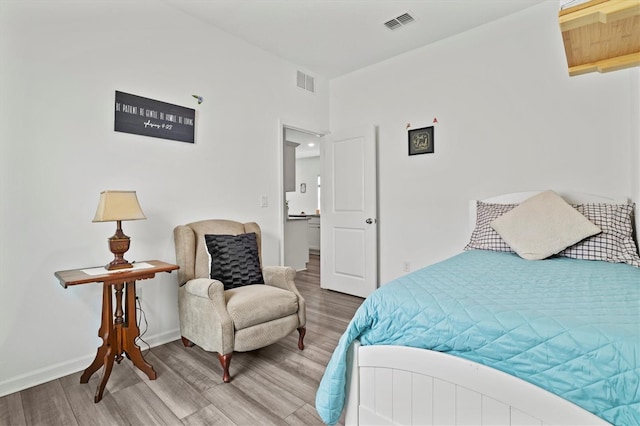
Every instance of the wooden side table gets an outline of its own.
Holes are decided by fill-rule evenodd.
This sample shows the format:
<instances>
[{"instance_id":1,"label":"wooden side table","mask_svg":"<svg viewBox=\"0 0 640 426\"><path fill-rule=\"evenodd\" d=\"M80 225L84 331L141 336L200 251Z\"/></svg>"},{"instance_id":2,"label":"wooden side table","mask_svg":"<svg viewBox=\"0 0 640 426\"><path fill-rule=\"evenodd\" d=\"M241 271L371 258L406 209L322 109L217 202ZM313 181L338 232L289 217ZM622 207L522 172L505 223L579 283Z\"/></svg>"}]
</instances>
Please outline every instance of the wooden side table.
<instances>
[{"instance_id":1,"label":"wooden side table","mask_svg":"<svg viewBox=\"0 0 640 426\"><path fill-rule=\"evenodd\" d=\"M151 365L144 360L140 349L135 342L140 333L137 323L136 312L136 293L135 284L136 280L149 279L154 277L156 273L177 270L179 266L156 260L150 260L134 264L134 268L114 271L106 271L103 267L58 271L54 274L64 288L75 285L90 283L103 283L102 314L101 325L98 332L103 341L92 364L81 374L80 383L87 383L92 374L96 372L100 367L104 366L102 378L97 388L94 400L95 404L102 399L104 389L111 373L114 360L120 364L124 354L141 370L152 380L156 380L157 374ZM115 313L113 307L112 287L115 291ZM123 288L125 292L125 303L123 311Z\"/></svg>"}]
</instances>

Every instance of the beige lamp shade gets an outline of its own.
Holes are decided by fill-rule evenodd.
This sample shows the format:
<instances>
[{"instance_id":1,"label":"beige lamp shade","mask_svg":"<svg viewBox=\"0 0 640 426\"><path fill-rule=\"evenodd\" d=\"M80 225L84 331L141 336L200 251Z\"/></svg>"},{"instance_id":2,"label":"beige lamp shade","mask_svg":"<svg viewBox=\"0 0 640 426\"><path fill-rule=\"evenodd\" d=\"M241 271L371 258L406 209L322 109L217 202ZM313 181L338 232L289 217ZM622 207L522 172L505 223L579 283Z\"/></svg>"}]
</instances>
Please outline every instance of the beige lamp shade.
<instances>
[{"instance_id":1,"label":"beige lamp shade","mask_svg":"<svg viewBox=\"0 0 640 426\"><path fill-rule=\"evenodd\" d=\"M124 191L108 190L101 192L99 203L93 222L122 221L147 219L142 211L135 191Z\"/></svg>"}]
</instances>

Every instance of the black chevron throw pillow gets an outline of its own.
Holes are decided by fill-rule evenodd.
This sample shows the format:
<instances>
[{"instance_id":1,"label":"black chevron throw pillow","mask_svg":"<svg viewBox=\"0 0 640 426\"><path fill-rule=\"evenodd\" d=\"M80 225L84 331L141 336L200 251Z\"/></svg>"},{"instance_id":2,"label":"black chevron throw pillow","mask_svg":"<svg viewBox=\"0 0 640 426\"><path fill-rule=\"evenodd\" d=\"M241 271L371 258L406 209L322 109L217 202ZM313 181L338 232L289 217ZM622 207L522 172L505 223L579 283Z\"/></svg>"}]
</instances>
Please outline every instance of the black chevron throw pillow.
<instances>
[{"instance_id":1,"label":"black chevron throw pillow","mask_svg":"<svg viewBox=\"0 0 640 426\"><path fill-rule=\"evenodd\" d=\"M209 234L205 235L205 240L209 254L210 262L210 278L219 280L223 283L226 290L252 284L264 284L258 253L257 241L255 232L236 235L223 235Z\"/></svg>"}]
</instances>

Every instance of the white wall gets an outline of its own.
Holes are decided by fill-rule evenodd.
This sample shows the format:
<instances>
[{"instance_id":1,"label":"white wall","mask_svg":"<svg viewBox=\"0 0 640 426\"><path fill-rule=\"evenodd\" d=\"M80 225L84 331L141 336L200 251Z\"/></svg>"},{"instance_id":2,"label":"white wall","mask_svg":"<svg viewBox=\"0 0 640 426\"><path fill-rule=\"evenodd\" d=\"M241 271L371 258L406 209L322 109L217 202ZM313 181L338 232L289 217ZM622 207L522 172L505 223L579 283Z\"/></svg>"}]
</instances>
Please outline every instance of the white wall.
<instances>
[{"instance_id":1,"label":"white wall","mask_svg":"<svg viewBox=\"0 0 640 426\"><path fill-rule=\"evenodd\" d=\"M106 264L112 257L106 241L115 231L115 223L92 223L100 191L107 189L135 189L148 220L123 223L124 232L132 238L132 246L125 257L130 260L158 259L175 262L172 230L175 225L205 218L226 218L258 222L264 230L263 251L266 264L279 264L281 215L280 122L306 123L310 128L327 129L329 121L328 82L317 76L315 96L294 86L297 67L184 15L161 2L69 2L1 1L0 6L0 200L0 395L88 367L101 341L96 334L100 323L101 289L97 283L63 289L53 275L55 271ZM196 109L196 144L191 144L113 132L114 91L118 90ZM153 344L178 338L176 274L163 274L139 284L149 329L144 339ZM260 208L261 195L269 196L269 208ZM198 105L192 94L204 96L204 103Z\"/></svg>"},{"instance_id":2,"label":"white wall","mask_svg":"<svg viewBox=\"0 0 640 426\"><path fill-rule=\"evenodd\" d=\"M631 190L632 198L636 203L637 208L635 213L636 225L636 233L637 241L640 241L640 214L637 209L640 209L640 120L638 117L640 117L640 70L636 68L629 75L630 80L631 92L637 95L632 97L631 108L631 117L636 117L630 124L630 136L632 148L629 158L631 165L631 178L632 186Z\"/></svg>"},{"instance_id":3,"label":"white wall","mask_svg":"<svg viewBox=\"0 0 640 426\"><path fill-rule=\"evenodd\" d=\"M320 173L320 157L310 157L306 158L301 158L296 160L296 192L287 192L287 199L289 202L289 214L300 214L303 212L306 214L314 214L318 206L317 202L318 198L317 177ZM306 183L306 193L300 193L300 183Z\"/></svg>"},{"instance_id":4,"label":"white wall","mask_svg":"<svg viewBox=\"0 0 640 426\"><path fill-rule=\"evenodd\" d=\"M469 231L467 223L468 200L510 192L553 188L637 196L638 140L632 138L630 128L637 125L637 87L632 91L632 77L637 78L637 70L624 70L611 73L568 77L561 35L557 23L557 3L546 2L522 12L426 47L402 55L331 81L330 88L332 132L360 123L376 123L379 127L379 196L380 284L403 274L402 261L409 261L413 270L460 252L468 241ZM414 126L431 125L434 116L439 120L435 130L435 153L408 157L406 123Z\"/></svg>"}]
</instances>

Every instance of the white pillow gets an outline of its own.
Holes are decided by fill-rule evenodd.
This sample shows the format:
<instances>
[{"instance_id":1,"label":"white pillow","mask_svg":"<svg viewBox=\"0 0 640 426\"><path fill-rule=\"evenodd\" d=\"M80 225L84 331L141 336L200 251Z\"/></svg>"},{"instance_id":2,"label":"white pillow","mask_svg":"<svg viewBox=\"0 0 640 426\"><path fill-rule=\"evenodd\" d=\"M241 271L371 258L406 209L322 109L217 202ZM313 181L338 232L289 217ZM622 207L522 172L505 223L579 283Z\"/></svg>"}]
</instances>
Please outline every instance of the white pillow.
<instances>
[{"instance_id":1,"label":"white pillow","mask_svg":"<svg viewBox=\"0 0 640 426\"><path fill-rule=\"evenodd\" d=\"M600 228L591 222L554 192L550 190L533 196L492 222L491 226L511 247L520 257L530 260L537 260L547 258L584 239L601 232Z\"/></svg>"}]
</instances>

